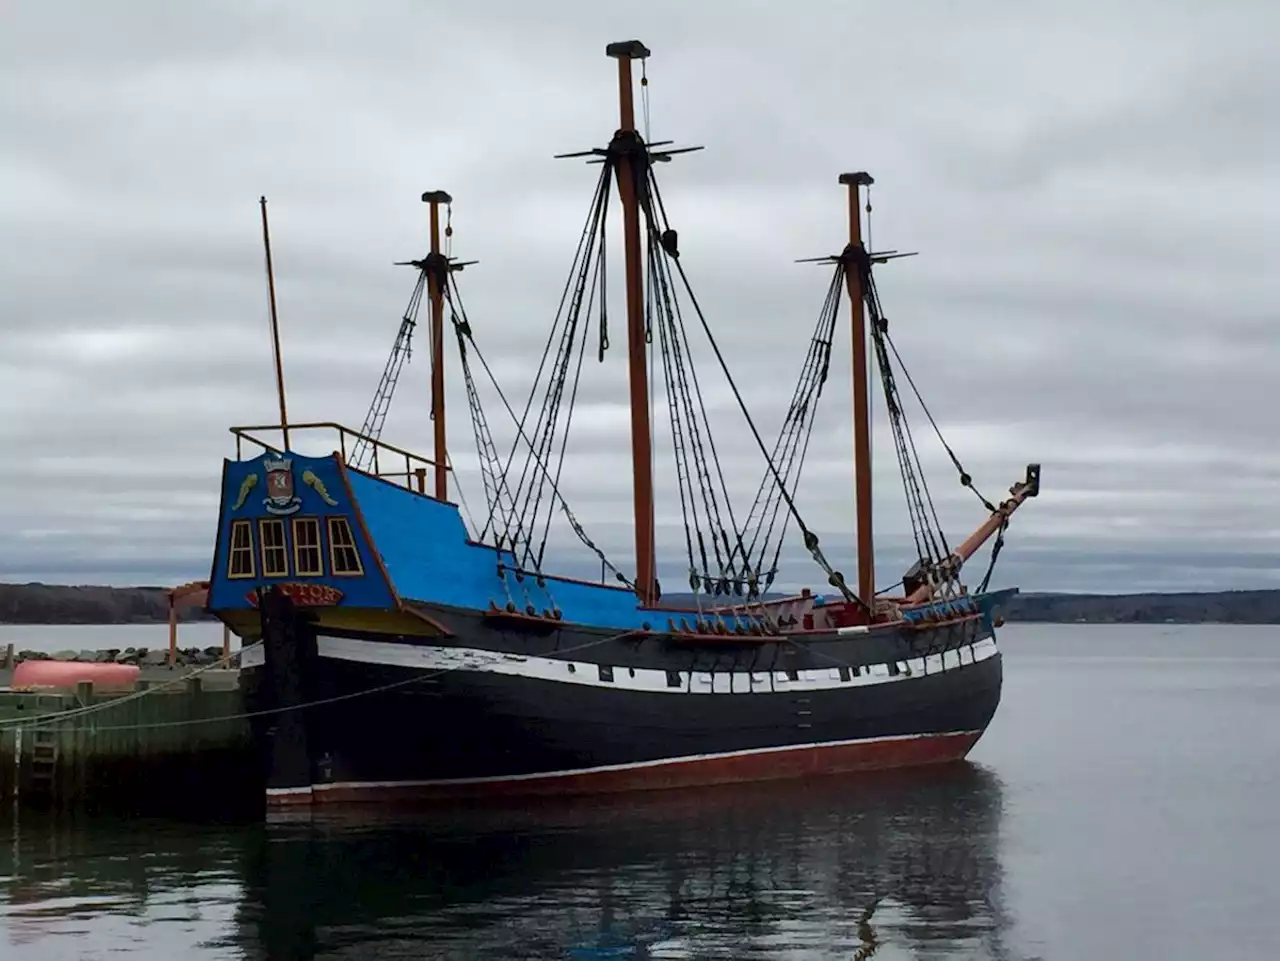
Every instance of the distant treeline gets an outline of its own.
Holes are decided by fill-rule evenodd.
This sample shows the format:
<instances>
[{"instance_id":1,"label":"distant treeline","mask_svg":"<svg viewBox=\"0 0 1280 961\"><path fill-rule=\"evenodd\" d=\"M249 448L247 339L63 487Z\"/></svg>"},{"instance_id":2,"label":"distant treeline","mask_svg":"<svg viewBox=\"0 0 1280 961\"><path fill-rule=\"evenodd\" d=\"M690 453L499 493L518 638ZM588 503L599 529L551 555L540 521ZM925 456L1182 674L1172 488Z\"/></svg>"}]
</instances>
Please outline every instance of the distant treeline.
<instances>
[{"instance_id":1,"label":"distant treeline","mask_svg":"<svg viewBox=\"0 0 1280 961\"><path fill-rule=\"evenodd\" d=\"M1011 599L1004 611L1007 620L1056 623L1203 623L1280 624L1280 590L1259 590L1210 593L1156 593L1121 595L1100 595L1032 593L1018 595Z\"/></svg>"},{"instance_id":2,"label":"distant treeline","mask_svg":"<svg viewBox=\"0 0 1280 961\"><path fill-rule=\"evenodd\" d=\"M1207 623L1280 624L1280 590L1203 593L1104 595L1031 593L1014 596L1003 610L1007 621L1061 623ZM152 623L168 620L168 606L164 587L114 587L0 583L0 623L58 624ZM179 613L182 620L200 620L209 617L197 608L189 608ZM668 602L680 595L667 595Z\"/></svg>"},{"instance_id":3,"label":"distant treeline","mask_svg":"<svg viewBox=\"0 0 1280 961\"><path fill-rule=\"evenodd\" d=\"M166 589L161 587L136 587L74 586L0 583L0 623L33 624L103 624L164 622L168 620L168 606ZM178 611L182 621L209 619L197 606Z\"/></svg>"}]
</instances>

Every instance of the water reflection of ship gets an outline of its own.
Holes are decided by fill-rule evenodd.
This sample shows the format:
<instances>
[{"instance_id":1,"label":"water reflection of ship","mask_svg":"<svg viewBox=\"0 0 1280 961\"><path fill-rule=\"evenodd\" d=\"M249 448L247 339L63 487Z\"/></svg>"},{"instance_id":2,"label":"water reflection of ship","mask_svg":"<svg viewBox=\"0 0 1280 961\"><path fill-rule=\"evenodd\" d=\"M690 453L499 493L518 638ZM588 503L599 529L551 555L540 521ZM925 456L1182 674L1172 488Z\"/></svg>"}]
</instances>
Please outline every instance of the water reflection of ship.
<instances>
[{"instance_id":1,"label":"water reflection of ship","mask_svg":"<svg viewBox=\"0 0 1280 961\"><path fill-rule=\"evenodd\" d=\"M191 930L216 926L216 918L229 912L239 886L238 872L246 846L260 826L247 824L201 824L110 816L66 817L14 810L0 813L0 957L7 961L19 949L40 943L33 956L41 961L83 956L86 920L91 926L94 950L104 955L136 949L139 937L169 945L171 936L157 920L174 920L174 906L179 903L187 941ZM199 896L182 897L195 888Z\"/></svg>"},{"instance_id":2,"label":"water reflection of ship","mask_svg":"<svg viewBox=\"0 0 1280 961\"><path fill-rule=\"evenodd\" d=\"M246 866L247 893L238 918L246 958L290 959L380 957L741 957L814 948L820 956L869 957L888 944L894 957L962 950L966 956L1001 958L1007 922L1002 906L998 839L1002 799L995 775L966 763L940 770L805 784L776 784L749 793L703 790L600 804L552 802L527 810L488 809L411 816L412 820L364 820L357 810L313 820L272 822Z\"/></svg>"}]
</instances>

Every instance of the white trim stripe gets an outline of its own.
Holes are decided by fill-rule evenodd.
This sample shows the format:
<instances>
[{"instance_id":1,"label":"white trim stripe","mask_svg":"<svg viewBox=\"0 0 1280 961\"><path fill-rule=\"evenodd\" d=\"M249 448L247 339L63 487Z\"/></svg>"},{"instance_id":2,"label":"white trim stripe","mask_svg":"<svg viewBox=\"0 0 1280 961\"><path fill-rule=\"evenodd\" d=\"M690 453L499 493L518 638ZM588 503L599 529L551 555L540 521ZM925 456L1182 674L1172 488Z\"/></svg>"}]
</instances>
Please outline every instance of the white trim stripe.
<instances>
[{"instance_id":1,"label":"white trim stripe","mask_svg":"<svg viewBox=\"0 0 1280 961\"><path fill-rule=\"evenodd\" d=\"M356 789L418 788L422 787L475 785L563 778L643 769L770 754L779 754L796 751L870 745L926 739L977 736L983 732L976 730L963 730L805 743L702 754L583 768L521 774L449 779L385 781L333 782L295 789L299 792L316 792Z\"/></svg>"},{"instance_id":2,"label":"white trim stripe","mask_svg":"<svg viewBox=\"0 0 1280 961\"><path fill-rule=\"evenodd\" d=\"M729 672L671 672L672 685L665 670L612 666L612 680L601 679L600 664L548 657L517 655L472 648L393 643L322 636L318 640L318 654L328 659L430 671L466 671L640 692L714 694L782 693L853 688L904 681L982 662L998 653L995 638L921 658L898 662L896 675L888 664L862 665L855 675L853 669L845 669L849 679L842 679L841 666L800 671L794 680L785 671Z\"/></svg>"}]
</instances>

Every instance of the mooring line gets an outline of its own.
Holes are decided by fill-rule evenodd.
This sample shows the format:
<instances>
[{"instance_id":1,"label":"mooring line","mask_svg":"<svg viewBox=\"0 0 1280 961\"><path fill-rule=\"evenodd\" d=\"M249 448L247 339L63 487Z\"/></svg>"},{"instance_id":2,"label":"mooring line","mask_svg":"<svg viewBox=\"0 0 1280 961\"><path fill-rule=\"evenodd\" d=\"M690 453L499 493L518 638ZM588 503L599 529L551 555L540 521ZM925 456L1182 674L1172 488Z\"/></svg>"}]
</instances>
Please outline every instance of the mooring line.
<instances>
[{"instance_id":1,"label":"mooring line","mask_svg":"<svg viewBox=\"0 0 1280 961\"><path fill-rule=\"evenodd\" d=\"M128 703L173 687L186 683L192 678L219 668L228 671L228 666L218 661L183 675L134 692L100 704L89 704L83 707L46 714L38 714L32 718L12 718L0 720L0 731L14 727L40 727L47 722L79 718ZM39 697L49 697L49 692L33 691L13 691L13 694L27 694ZM240 648L239 654L260 645L261 640ZM93 728L71 728L75 731L92 731ZM97 728L100 732L112 728Z\"/></svg>"},{"instance_id":2,"label":"mooring line","mask_svg":"<svg viewBox=\"0 0 1280 961\"><path fill-rule=\"evenodd\" d=\"M400 680L376 687L300 704L205 718L196 718L136 725L121 725L63 728L66 732L97 732L153 729L192 726L281 714L296 710L302 710L366 696L430 680L451 672L467 669L468 664L459 665ZM25 727L38 726L36 722L53 723L59 720L74 719L99 710L104 710L147 695L160 688L154 688L101 704L65 712L42 715L36 718L20 720L9 725ZM631 630L553 652L557 654L569 654L634 635L637 631ZM259 641L242 649L242 652L263 643Z\"/></svg>"}]
</instances>

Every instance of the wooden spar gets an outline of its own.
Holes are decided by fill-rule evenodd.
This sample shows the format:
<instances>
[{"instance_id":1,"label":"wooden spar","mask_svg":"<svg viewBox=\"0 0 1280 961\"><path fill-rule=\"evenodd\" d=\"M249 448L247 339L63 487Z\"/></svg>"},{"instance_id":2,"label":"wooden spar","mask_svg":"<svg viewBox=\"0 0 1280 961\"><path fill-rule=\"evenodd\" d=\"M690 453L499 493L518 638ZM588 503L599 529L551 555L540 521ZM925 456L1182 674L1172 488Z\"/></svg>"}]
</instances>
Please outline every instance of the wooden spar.
<instances>
[{"instance_id":1,"label":"wooden spar","mask_svg":"<svg viewBox=\"0 0 1280 961\"><path fill-rule=\"evenodd\" d=\"M1022 503L1039 494L1040 465L1032 464L1027 467L1026 478L1010 487L1010 497L1000 504L983 523L942 562L941 567L953 574L1003 526ZM925 583L908 595L905 599L907 603L919 603L929 600L932 593L932 585Z\"/></svg>"},{"instance_id":2,"label":"wooden spar","mask_svg":"<svg viewBox=\"0 0 1280 961\"><path fill-rule=\"evenodd\" d=\"M166 591L167 599L169 627L169 644L168 663L171 667L177 663L178 615L180 608L194 606L207 607L210 584L207 580L187 583ZM229 628L224 624L224 658L229 656Z\"/></svg>"},{"instance_id":3,"label":"wooden spar","mask_svg":"<svg viewBox=\"0 0 1280 961\"><path fill-rule=\"evenodd\" d=\"M286 401L274 282L267 212L265 196L260 196L260 202L268 286L270 317L275 368L280 414L280 422L283 438L283 449L288 452L290 445Z\"/></svg>"},{"instance_id":4,"label":"wooden spar","mask_svg":"<svg viewBox=\"0 0 1280 961\"><path fill-rule=\"evenodd\" d=\"M852 338L853 384L853 408L858 596L869 611L875 600L872 481L869 412L869 389L865 308L861 272L864 256L848 256L862 251L860 186L873 184L873 178L865 172L840 174L839 182L848 186L849 223L849 242L846 251L846 282L850 303Z\"/></svg>"},{"instance_id":5,"label":"wooden spar","mask_svg":"<svg viewBox=\"0 0 1280 961\"><path fill-rule=\"evenodd\" d=\"M441 204L451 204L452 197L445 191L430 191L422 194L422 200L430 205L430 250L427 273L430 315L432 371L431 392L432 416L434 431L434 460L435 499L442 501L448 500L444 365L443 348L443 287L448 275L448 267L440 248L440 222L439 209Z\"/></svg>"},{"instance_id":6,"label":"wooden spar","mask_svg":"<svg viewBox=\"0 0 1280 961\"><path fill-rule=\"evenodd\" d=\"M635 161L646 150L635 127L631 63L647 58L650 52L640 41L633 41L608 44L605 54L618 60L620 123L611 148L616 162L615 171L623 212L632 447L634 479L633 486L636 567L635 591L642 605L651 605L658 601L654 552L654 520L651 443L645 335L644 299L638 186L643 188L645 172Z\"/></svg>"}]
</instances>

